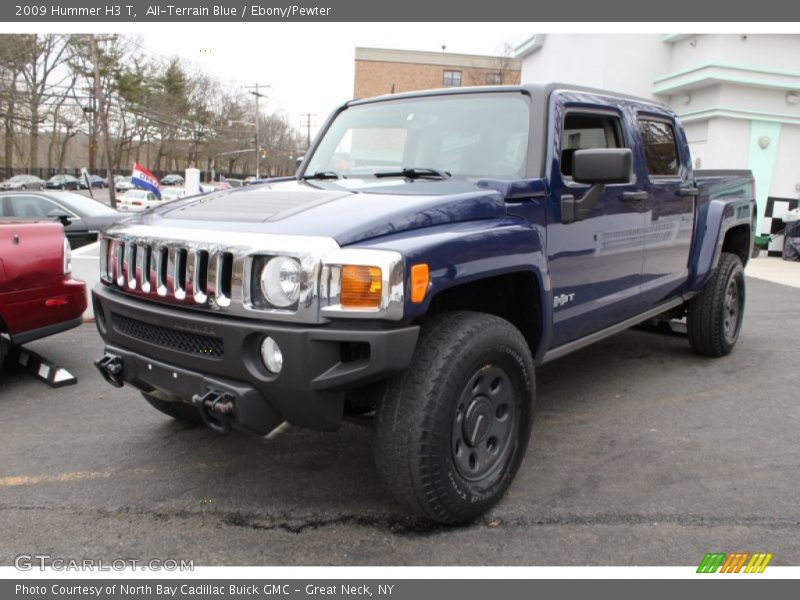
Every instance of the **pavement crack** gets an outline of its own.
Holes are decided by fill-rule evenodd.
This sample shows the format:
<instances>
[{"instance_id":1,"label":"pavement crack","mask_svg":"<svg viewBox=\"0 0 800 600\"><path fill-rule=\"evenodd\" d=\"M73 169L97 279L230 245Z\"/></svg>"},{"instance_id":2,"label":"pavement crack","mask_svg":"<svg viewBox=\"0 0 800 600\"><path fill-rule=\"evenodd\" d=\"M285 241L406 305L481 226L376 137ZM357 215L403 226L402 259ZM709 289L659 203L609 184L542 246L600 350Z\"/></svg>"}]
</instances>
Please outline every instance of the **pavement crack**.
<instances>
[{"instance_id":1,"label":"pavement crack","mask_svg":"<svg viewBox=\"0 0 800 600\"><path fill-rule=\"evenodd\" d=\"M409 516L390 514L340 514L331 516L247 513L236 511L173 509L150 509L134 506L125 506L114 508L101 508L91 507L0 504L0 511L37 511L58 512L95 519L104 517L137 516L163 522L173 519L187 520L201 518L216 520L221 526L245 528L260 531L281 531L297 535L313 531L344 526L374 529L400 536L426 536L451 532L475 530L485 528L505 530L566 526L579 527L608 526L649 526L672 525L690 528L741 527L789 530L800 529L800 517L772 517L762 516L604 513L586 515L574 514L544 514L525 516L504 516L497 514L488 515L467 525L457 526L442 525Z\"/></svg>"}]
</instances>

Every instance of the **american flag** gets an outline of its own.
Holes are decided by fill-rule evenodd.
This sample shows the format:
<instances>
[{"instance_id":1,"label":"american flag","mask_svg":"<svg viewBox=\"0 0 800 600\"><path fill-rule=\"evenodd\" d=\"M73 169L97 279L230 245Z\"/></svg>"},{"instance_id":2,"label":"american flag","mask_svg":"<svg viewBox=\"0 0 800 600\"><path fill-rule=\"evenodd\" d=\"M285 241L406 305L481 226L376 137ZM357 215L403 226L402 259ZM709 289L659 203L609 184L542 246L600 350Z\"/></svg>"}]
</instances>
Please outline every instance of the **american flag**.
<instances>
[{"instance_id":1,"label":"american flag","mask_svg":"<svg viewBox=\"0 0 800 600\"><path fill-rule=\"evenodd\" d=\"M224 175L220 174L219 179L219 189L230 189L233 187L228 182Z\"/></svg>"}]
</instances>

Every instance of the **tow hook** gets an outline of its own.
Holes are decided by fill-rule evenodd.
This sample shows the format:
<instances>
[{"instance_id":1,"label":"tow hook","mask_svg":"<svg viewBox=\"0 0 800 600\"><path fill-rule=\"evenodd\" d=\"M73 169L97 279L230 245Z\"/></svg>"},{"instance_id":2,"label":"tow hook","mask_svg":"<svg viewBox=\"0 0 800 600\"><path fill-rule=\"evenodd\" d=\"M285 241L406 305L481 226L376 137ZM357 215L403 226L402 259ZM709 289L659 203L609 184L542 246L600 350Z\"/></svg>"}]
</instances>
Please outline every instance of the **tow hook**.
<instances>
[{"instance_id":1,"label":"tow hook","mask_svg":"<svg viewBox=\"0 0 800 600\"><path fill-rule=\"evenodd\" d=\"M221 434L227 434L231 429L231 422L235 408L234 403L235 397L232 393L217 390L209 389L203 395L197 394L192 397L193 404L197 407L204 422L214 431Z\"/></svg>"},{"instance_id":2,"label":"tow hook","mask_svg":"<svg viewBox=\"0 0 800 600\"><path fill-rule=\"evenodd\" d=\"M103 378L110 384L116 387L123 387L124 381L122 377L123 363L122 358L118 356L106 353L100 358L93 362Z\"/></svg>"}]
</instances>

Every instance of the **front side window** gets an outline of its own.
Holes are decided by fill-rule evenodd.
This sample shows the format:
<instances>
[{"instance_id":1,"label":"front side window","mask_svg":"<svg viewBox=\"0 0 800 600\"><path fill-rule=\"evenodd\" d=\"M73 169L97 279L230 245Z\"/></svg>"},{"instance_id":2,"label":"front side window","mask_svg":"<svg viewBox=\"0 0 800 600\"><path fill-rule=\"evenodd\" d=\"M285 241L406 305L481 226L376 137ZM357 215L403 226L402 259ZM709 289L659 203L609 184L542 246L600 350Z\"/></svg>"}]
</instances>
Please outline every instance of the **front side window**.
<instances>
[{"instance_id":1,"label":"front side window","mask_svg":"<svg viewBox=\"0 0 800 600\"><path fill-rule=\"evenodd\" d=\"M643 144L648 174L654 176L668 176L677 174L680 166L673 127L669 122L657 120L640 119L639 124L639 129Z\"/></svg>"},{"instance_id":2,"label":"front side window","mask_svg":"<svg viewBox=\"0 0 800 600\"><path fill-rule=\"evenodd\" d=\"M454 178L517 177L524 175L529 129L529 104L527 96L517 93L489 93L446 95L379 102L353 106L340 113L324 135L305 171L306 176L329 171L344 177L373 177L376 173L407 168L428 168L450 173Z\"/></svg>"},{"instance_id":3,"label":"front side window","mask_svg":"<svg viewBox=\"0 0 800 600\"><path fill-rule=\"evenodd\" d=\"M443 87L457 87L461 86L462 80L462 72L457 70L445 70L443 73Z\"/></svg>"},{"instance_id":4,"label":"front side window","mask_svg":"<svg viewBox=\"0 0 800 600\"><path fill-rule=\"evenodd\" d=\"M598 148L616 148L623 147L620 131L619 118L603 114L585 114L569 112L565 115L562 129L560 166L562 175L572 176L572 158L576 150Z\"/></svg>"},{"instance_id":5,"label":"front side window","mask_svg":"<svg viewBox=\"0 0 800 600\"><path fill-rule=\"evenodd\" d=\"M27 219L41 219L48 218L48 213L54 210L58 210L63 213L65 211L56 204L51 201L41 197L35 196L16 196L11 198L12 213L15 217Z\"/></svg>"}]
</instances>

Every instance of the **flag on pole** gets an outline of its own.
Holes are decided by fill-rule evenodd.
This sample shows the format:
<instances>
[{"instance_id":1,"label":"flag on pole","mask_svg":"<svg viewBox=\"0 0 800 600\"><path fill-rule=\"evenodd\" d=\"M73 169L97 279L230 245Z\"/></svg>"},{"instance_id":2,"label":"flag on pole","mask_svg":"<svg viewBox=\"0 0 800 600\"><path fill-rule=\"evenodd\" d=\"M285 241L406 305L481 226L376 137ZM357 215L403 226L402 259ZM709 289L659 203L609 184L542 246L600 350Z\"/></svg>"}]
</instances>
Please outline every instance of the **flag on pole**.
<instances>
[{"instance_id":1,"label":"flag on pole","mask_svg":"<svg viewBox=\"0 0 800 600\"><path fill-rule=\"evenodd\" d=\"M161 199L161 195L159 183L157 179L153 174L138 163L135 163L132 172L131 183L143 189L151 191L156 195L158 199Z\"/></svg>"},{"instance_id":2,"label":"flag on pole","mask_svg":"<svg viewBox=\"0 0 800 600\"><path fill-rule=\"evenodd\" d=\"M231 189L232 187L231 185L227 180L224 175L220 174L219 179L219 189L222 190Z\"/></svg>"}]
</instances>

